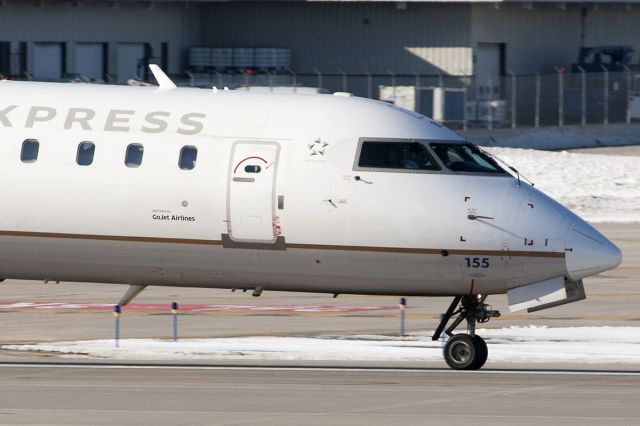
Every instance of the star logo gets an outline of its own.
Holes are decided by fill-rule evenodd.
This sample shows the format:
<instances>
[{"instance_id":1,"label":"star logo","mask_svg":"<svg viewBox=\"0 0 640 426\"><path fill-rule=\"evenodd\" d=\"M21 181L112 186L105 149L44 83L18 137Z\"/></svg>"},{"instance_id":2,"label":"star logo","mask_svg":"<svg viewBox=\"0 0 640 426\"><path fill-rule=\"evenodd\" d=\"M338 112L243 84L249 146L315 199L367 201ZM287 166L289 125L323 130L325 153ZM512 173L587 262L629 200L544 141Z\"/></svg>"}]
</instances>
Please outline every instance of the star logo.
<instances>
[{"instance_id":1,"label":"star logo","mask_svg":"<svg viewBox=\"0 0 640 426\"><path fill-rule=\"evenodd\" d=\"M309 151L309 155L312 156L324 156L325 154L326 148L330 145L327 143L319 138L313 142L308 144Z\"/></svg>"}]
</instances>

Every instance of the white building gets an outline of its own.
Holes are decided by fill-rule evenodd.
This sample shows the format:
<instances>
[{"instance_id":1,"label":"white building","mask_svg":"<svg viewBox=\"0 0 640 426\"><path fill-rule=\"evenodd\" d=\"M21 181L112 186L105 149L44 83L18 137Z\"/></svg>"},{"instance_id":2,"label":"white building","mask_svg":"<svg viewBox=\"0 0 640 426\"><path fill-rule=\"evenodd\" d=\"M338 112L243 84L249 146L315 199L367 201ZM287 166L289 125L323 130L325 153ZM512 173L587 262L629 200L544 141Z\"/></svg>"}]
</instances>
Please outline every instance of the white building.
<instances>
[{"instance_id":1,"label":"white building","mask_svg":"<svg viewBox=\"0 0 640 426\"><path fill-rule=\"evenodd\" d=\"M144 64L150 61L160 63L170 74L183 74L188 67L188 49L194 46L229 47L279 47L292 49L291 71L311 77L319 71L339 78L340 74L382 75L461 76L473 75L492 80L498 75L554 72L555 67L567 67L576 60L579 46L608 45L631 45L640 53L640 0L617 2L513 0L493 1L460 0L370 1L258 1L156 0L150 1L112 0L0 0L0 73L17 77L29 76L39 80L59 80L78 74L91 78L121 82L145 72Z\"/></svg>"}]
</instances>

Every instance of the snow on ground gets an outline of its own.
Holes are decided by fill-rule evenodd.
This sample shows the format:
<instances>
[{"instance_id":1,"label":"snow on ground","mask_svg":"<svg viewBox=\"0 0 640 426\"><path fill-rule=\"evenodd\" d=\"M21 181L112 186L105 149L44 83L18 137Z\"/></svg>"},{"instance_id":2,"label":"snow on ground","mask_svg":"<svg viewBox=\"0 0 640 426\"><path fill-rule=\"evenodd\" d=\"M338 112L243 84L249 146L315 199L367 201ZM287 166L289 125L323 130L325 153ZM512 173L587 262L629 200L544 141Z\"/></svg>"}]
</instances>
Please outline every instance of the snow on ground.
<instances>
[{"instance_id":1,"label":"snow on ground","mask_svg":"<svg viewBox=\"0 0 640 426\"><path fill-rule=\"evenodd\" d=\"M429 333L411 335L405 338L376 335L353 335L306 337L251 337L200 339L186 339L175 342L157 339L126 339L120 341L120 347L116 348L113 340L97 340L0 346L4 350L53 352L67 356L129 360L279 360L350 361L442 361L442 341L432 342ZM589 327L553 328L529 326L478 330L479 334L488 342L491 362L524 363L560 362L575 363L615 363L640 364L640 327Z\"/></svg>"},{"instance_id":2,"label":"snow on ground","mask_svg":"<svg viewBox=\"0 0 640 426\"><path fill-rule=\"evenodd\" d=\"M486 148L489 152L514 167L521 173L535 183L536 187L563 204L585 219L592 222L640 222L640 157L630 156L560 152L507 148Z\"/></svg>"}]
</instances>

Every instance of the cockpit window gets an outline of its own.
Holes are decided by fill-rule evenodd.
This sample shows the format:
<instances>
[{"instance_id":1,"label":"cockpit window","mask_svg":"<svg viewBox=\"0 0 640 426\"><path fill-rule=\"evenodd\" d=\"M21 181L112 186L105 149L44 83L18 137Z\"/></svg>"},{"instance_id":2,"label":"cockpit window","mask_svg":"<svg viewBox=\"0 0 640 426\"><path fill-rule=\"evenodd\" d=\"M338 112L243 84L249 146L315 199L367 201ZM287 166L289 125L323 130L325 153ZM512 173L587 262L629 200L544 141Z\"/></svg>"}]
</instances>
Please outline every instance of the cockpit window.
<instances>
[{"instance_id":1,"label":"cockpit window","mask_svg":"<svg viewBox=\"0 0 640 426\"><path fill-rule=\"evenodd\" d=\"M445 166L452 171L463 172L497 174L505 174L506 172L488 155L476 146L471 144L431 143L430 146Z\"/></svg>"},{"instance_id":2,"label":"cockpit window","mask_svg":"<svg viewBox=\"0 0 640 426\"><path fill-rule=\"evenodd\" d=\"M362 143L358 163L358 167L365 168L390 169L436 171L440 169L432 158L425 146L416 142L388 142L366 141Z\"/></svg>"}]
</instances>

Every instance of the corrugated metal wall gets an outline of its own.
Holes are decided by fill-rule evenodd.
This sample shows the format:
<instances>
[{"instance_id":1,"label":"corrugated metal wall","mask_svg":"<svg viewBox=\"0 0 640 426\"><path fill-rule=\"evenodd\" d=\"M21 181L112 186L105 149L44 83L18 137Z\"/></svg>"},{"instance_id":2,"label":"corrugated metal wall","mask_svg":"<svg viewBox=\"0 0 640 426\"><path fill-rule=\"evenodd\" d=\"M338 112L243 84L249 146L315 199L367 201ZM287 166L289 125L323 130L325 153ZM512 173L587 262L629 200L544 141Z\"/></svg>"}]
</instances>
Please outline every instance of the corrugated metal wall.
<instances>
[{"instance_id":1,"label":"corrugated metal wall","mask_svg":"<svg viewBox=\"0 0 640 426\"><path fill-rule=\"evenodd\" d=\"M118 2L117 7L110 7L107 1L83 2L76 8L69 2L43 2L41 7L34 6L37 2L9 0L0 9L0 42L11 42L12 53L17 51L19 42L27 43L27 68L32 71L34 43L64 43L65 71L74 72L75 43L109 43L109 72L117 73L117 65L113 53L120 43L149 43L155 56L160 55L161 43L169 42L169 73L179 73L185 69L187 48L199 45L230 47L289 47L293 53L293 69L298 73L314 74L314 67L326 74L344 72L352 74L428 74L466 75L473 72L473 53L480 43L505 43L506 68L516 73L553 72L555 66L567 66L575 61L581 40L581 27L584 23L584 41L586 45L630 44L640 53L640 7L601 3L598 7L567 4L563 9L554 4L533 4L532 10L517 4L496 4L406 3L406 9L397 8L395 4L383 2L218 2L190 5L157 3L152 7L136 2Z\"/></svg>"},{"instance_id":2,"label":"corrugated metal wall","mask_svg":"<svg viewBox=\"0 0 640 426\"><path fill-rule=\"evenodd\" d=\"M587 8L585 21L586 25L585 32L585 43L588 45L597 45L601 44L608 45L619 44L630 45L634 47L637 53L640 52L640 5L626 6L621 4L615 5L601 5L596 9L592 8Z\"/></svg>"},{"instance_id":3,"label":"corrugated metal wall","mask_svg":"<svg viewBox=\"0 0 640 426\"><path fill-rule=\"evenodd\" d=\"M235 3L218 3L207 5L203 17L203 42L210 46L233 47L287 47L293 50L293 69L299 73L313 73L314 68L331 73L341 69L348 73L362 73L366 71L376 74L387 73L389 69L395 73L415 73L428 74L449 73L458 75L468 73L471 67L470 34L470 5L460 4L408 4L405 10L397 9L393 3L286 3L239 2Z\"/></svg>"},{"instance_id":4,"label":"corrugated metal wall","mask_svg":"<svg viewBox=\"0 0 640 426\"><path fill-rule=\"evenodd\" d=\"M115 52L118 43L149 43L155 56L159 56L162 42L169 42L169 72L183 72L186 47L199 43L201 34L199 6L186 7L176 4L156 4L152 9L141 3L118 3L116 7L110 7L109 2L81 2L79 7L72 6L71 2L43 2L42 6L37 6L35 1L9 1L0 8L0 41L11 42L13 53L18 50L18 43L27 42L27 71L33 72L33 43L52 42L64 43L66 52L66 72L71 73L75 72L75 43L81 42L102 43L110 43L110 53ZM115 73L117 69L115 58L110 55L110 72Z\"/></svg>"},{"instance_id":5,"label":"corrugated metal wall","mask_svg":"<svg viewBox=\"0 0 640 426\"><path fill-rule=\"evenodd\" d=\"M569 4L563 9L554 4L534 4L531 10L516 4L501 4L498 10L487 4L473 4L472 9L472 29L473 49L477 48L477 43L506 43L506 67L516 73L554 72L554 67L567 66L576 62L581 41L581 24L582 6ZM635 6L628 8L620 4L600 4L596 9L593 5L585 7L586 13L584 20L584 42L586 46L618 44L631 45L640 53L640 7Z\"/></svg>"}]
</instances>

